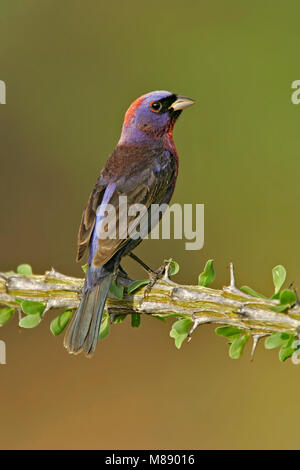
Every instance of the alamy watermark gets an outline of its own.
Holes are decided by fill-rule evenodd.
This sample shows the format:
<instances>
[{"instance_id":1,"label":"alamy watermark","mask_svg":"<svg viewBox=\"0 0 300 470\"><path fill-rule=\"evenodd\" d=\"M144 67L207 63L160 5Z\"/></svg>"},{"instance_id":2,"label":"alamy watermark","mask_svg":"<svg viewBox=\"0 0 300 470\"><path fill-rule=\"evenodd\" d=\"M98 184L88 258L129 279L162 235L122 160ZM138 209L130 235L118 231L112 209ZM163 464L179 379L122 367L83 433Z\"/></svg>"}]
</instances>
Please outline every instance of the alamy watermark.
<instances>
[{"instance_id":1,"label":"alamy watermark","mask_svg":"<svg viewBox=\"0 0 300 470\"><path fill-rule=\"evenodd\" d=\"M0 104L6 104L6 83L4 81L0 80Z\"/></svg>"},{"instance_id":2,"label":"alamy watermark","mask_svg":"<svg viewBox=\"0 0 300 470\"><path fill-rule=\"evenodd\" d=\"M292 93L291 98L292 103L296 105L300 103L300 80L294 80L291 85L291 88L296 90Z\"/></svg>"},{"instance_id":3,"label":"alamy watermark","mask_svg":"<svg viewBox=\"0 0 300 470\"><path fill-rule=\"evenodd\" d=\"M170 206L167 204L152 204L148 206L141 204L128 205L127 196L120 196L117 204L102 203L97 210L95 228L95 234L97 239L125 239L129 238L134 239L172 239L170 238L187 240L185 244L186 250L199 250L203 248L204 244L204 204L174 204ZM162 219L161 226L159 224L160 219Z\"/></svg>"},{"instance_id":4,"label":"alamy watermark","mask_svg":"<svg viewBox=\"0 0 300 470\"><path fill-rule=\"evenodd\" d=\"M6 363L6 345L4 341L2 340L0 340L0 364L5 365Z\"/></svg>"}]
</instances>

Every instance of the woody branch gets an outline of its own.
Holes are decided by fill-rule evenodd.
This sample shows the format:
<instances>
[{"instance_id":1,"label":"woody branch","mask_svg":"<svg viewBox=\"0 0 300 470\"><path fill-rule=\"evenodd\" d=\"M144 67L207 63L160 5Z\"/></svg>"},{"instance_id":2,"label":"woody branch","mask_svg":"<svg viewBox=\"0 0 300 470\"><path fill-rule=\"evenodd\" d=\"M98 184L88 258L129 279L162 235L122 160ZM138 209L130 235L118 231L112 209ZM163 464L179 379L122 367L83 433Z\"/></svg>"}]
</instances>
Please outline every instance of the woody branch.
<instances>
[{"instance_id":1,"label":"woody branch","mask_svg":"<svg viewBox=\"0 0 300 470\"><path fill-rule=\"evenodd\" d=\"M236 287L233 265L230 264L230 283L221 290L192 285L180 285L170 280L166 273L145 296L143 288L132 295L124 295L123 299L108 297L106 305L107 312L111 315L129 314L136 313L152 315L167 315L171 313L183 318L190 318L193 322L190 334L200 325L207 323L230 325L247 330L253 338L255 346L259 338L277 332L292 332L298 334L300 330L300 306L296 304L284 313L276 313L271 309L279 305L279 301L251 296L243 292ZM76 309L79 304L84 280L64 275L52 269L43 275L22 275L11 272L7 273L0 273L0 304L14 307L20 311L20 305L17 299L44 302L46 306L43 315L51 309L59 308L66 309ZM116 281L125 286L133 281L120 275Z\"/></svg>"}]
</instances>

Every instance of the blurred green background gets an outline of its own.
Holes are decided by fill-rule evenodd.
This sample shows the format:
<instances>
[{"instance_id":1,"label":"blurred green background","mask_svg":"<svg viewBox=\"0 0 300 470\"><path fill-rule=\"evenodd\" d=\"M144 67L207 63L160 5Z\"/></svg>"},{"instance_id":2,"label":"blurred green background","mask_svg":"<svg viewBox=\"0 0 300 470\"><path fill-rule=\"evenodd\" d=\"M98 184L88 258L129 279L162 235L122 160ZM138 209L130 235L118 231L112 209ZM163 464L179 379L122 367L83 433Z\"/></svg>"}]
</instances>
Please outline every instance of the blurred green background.
<instances>
[{"instance_id":1,"label":"blurred green background","mask_svg":"<svg viewBox=\"0 0 300 470\"><path fill-rule=\"evenodd\" d=\"M184 113L175 128L175 140L180 157L180 171L173 203L205 203L205 247L199 252L185 251L183 241L148 240L136 252L153 266L158 267L164 258L173 257L181 264L177 282L194 283L206 260L213 257L217 274L214 287L221 288L228 280L228 263L235 262L238 285L247 284L267 294L272 294L271 268L281 262L288 270L288 279L300 288L299 252L300 146L299 121L300 107L291 103L291 82L299 78L299 1L168 1L162 2L74 0L0 0L0 79L7 83L7 104L0 107L1 178L0 193L1 215L1 271L10 270L22 262L31 262L35 272L43 272L52 266L66 274L82 276L81 267L75 263L76 236L82 210L99 172L118 140L124 112L136 97L151 90L166 89L197 99L197 105ZM128 320L112 328L111 336L100 344L93 360L68 355L62 347L62 337L54 338L48 330L53 311L38 328L19 332L16 319L0 330L0 338L7 342L7 365L0 366L1 398L0 447L6 449L26 448L133 448L182 449L299 448L300 388L300 369L288 362L280 364L276 351L266 351L260 344L253 364L249 359L249 345L240 361L229 360L227 342L214 335L214 327L202 326L194 335L192 342L177 351L169 335L170 323L165 325L151 318L143 318L140 329L131 329ZM145 274L129 259L125 264L131 275L140 278Z\"/></svg>"}]
</instances>

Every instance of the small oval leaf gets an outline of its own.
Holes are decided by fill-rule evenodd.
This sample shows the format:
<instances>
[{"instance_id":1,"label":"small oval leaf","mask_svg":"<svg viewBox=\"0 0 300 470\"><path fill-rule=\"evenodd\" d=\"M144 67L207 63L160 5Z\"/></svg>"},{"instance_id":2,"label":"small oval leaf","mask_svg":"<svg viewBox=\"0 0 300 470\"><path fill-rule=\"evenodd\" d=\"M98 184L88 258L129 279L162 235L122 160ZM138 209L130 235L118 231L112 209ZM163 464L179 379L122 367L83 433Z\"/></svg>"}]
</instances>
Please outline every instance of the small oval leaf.
<instances>
[{"instance_id":1,"label":"small oval leaf","mask_svg":"<svg viewBox=\"0 0 300 470\"><path fill-rule=\"evenodd\" d=\"M234 340L230 347L229 352L229 356L233 359L239 359L241 356L243 352L244 347L250 336L251 335L247 334L242 336L241 337Z\"/></svg>"},{"instance_id":2,"label":"small oval leaf","mask_svg":"<svg viewBox=\"0 0 300 470\"><path fill-rule=\"evenodd\" d=\"M45 308L45 304L41 302L35 301L33 301L23 300L21 303L22 310L25 314L30 315L41 315L43 312Z\"/></svg>"},{"instance_id":3,"label":"small oval leaf","mask_svg":"<svg viewBox=\"0 0 300 470\"><path fill-rule=\"evenodd\" d=\"M172 259L168 259L170 260L164 260L164 263L167 264L169 263L169 267L168 274L169 276L173 276L177 274L178 273L180 268L178 263Z\"/></svg>"},{"instance_id":4,"label":"small oval leaf","mask_svg":"<svg viewBox=\"0 0 300 470\"><path fill-rule=\"evenodd\" d=\"M292 356L295 351L295 349L291 346L285 346L287 347L282 347L279 352L279 358L281 362L283 362L287 359Z\"/></svg>"},{"instance_id":5,"label":"small oval leaf","mask_svg":"<svg viewBox=\"0 0 300 470\"><path fill-rule=\"evenodd\" d=\"M280 295L280 304L287 304L291 306L292 305L297 301L296 294L292 291L290 289L286 289L282 291Z\"/></svg>"},{"instance_id":6,"label":"small oval leaf","mask_svg":"<svg viewBox=\"0 0 300 470\"><path fill-rule=\"evenodd\" d=\"M278 333L274 333L266 338L265 343L265 348L268 349L273 349L287 344L291 338L291 334L283 332L276 332Z\"/></svg>"},{"instance_id":7,"label":"small oval leaf","mask_svg":"<svg viewBox=\"0 0 300 470\"><path fill-rule=\"evenodd\" d=\"M271 310L278 313L282 313L286 311L290 308L290 305L288 304L283 304L281 305L280 303L280 305L276 307L272 307Z\"/></svg>"},{"instance_id":8,"label":"small oval leaf","mask_svg":"<svg viewBox=\"0 0 300 470\"><path fill-rule=\"evenodd\" d=\"M239 289L246 293L254 297L263 298L268 298L263 295L253 290L251 287L247 286L243 286Z\"/></svg>"},{"instance_id":9,"label":"small oval leaf","mask_svg":"<svg viewBox=\"0 0 300 470\"><path fill-rule=\"evenodd\" d=\"M31 315L29 314L22 318L19 322L19 326L23 328L33 328L37 326L41 321L41 319L40 315L35 314Z\"/></svg>"},{"instance_id":10,"label":"small oval leaf","mask_svg":"<svg viewBox=\"0 0 300 470\"><path fill-rule=\"evenodd\" d=\"M236 327L232 326L224 326L216 328L215 332L217 335L225 337L231 340L233 340L241 336L241 334L245 333L245 331Z\"/></svg>"},{"instance_id":11,"label":"small oval leaf","mask_svg":"<svg viewBox=\"0 0 300 470\"><path fill-rule=\"evenodd\" d=\"M286 272L285 268L281 265L278 265L272 269L273 282L275 287L275 296L280 291L285 281L286 277Z\"/></svg>"},{"instance_id":12,"label":"small oval leaf","mask_svg":"<svg viewBox=\"0 0 300 470\"><path fill-rule=\"evenodd\" d=\"M131 326L135 328L139 327L141 322L141 315L138 313L133 313L131 316Z\"/></svg>"},{"instance_id":13,"label":"small oval leaf","mask_svg":"<svg viewBox=\"0 0 300 470\"><path fill-rule=\"evenodd\" d=\"M204 270L199 276L198 281L198 285L205 287L209 286L214 280L215 278L215 273L214 269L213 260L208 260L205 266Z\"/></svg>"},{"instance_id":14,"label":"small oval leaf","mask_svg":"<svg viewBox=\"0 0 300 470\"><path fill-rule=\"evenodd\" d=\"M179 320L172 325L172 328L170 332L170 337L174 338L175 340L175 346L179 349L180 349L183 342L187 337L193 321L189 319L181 319L183 320Z\"/></svg>"},{"instance_id":15,"label":"small oval leaf","mask_svg":"<svg viewBox=\"0 0 300 470\"><path fill-rule=\"evenodd\" d=\"M124 287L120 285L119 285L113 280L110 286L110 290L109 288L110 293L116 297L116 298L121 299L123 298L124 291Z\"/></svg>"},{"instance_id":16,"label":"small oval leaf","mask_svg":"<svg viewBox=\"0 0 300 470\"><path fill-rule=\"evenodd\" d=\"M32 275L32 269L30 265L28 264L22 264L17 267L17 272L18 274L27 275Z\"/></svg>"},{"instance_id":17,"label":"small oval leaf","mask_svg":"<svg viewBox=\"0 0 300 470\"><path fill-rule=\"evenodd\" d=\"M149 283L149 280L134 280L127 288L127 293L130 294L131 294L139 289L143 287Z\"/></svg>"},{"instance_id":18,"label":"small oval leaf","mask_svg":"<svg viewBox=\"0 0 300 470\"><path fill-rule=\"evenodd\" d=\"M58 316L52 320L50 326L50 330L54 336L60 335L69 322L72 316L72 310L67 310L63 312Z\"/></svg>"},{"instance_id":19,"label":"small oval leaf","mask_svg":"<svg viewBox=\"0 0 300 470\"><path fill-rule=\"evenodd\" d=\"M84 273L87 273L88 264L85 264L81 266L82 269Z\"/></svg>"},{"instance_id":20,"label":"small oval leaf","mask_svg":"<svg viewBox=\"0 0 300 470\"><path fill-rule=\"evenodd\" d=\"M125 314L118 314L120 315L116 315L113 320L113 323L116 324L120 323L124 321L127 315Z\"/></svg>"},{"instance_id":21,"label":"small oval leaf","mask_svg":"<svg viewBox=\"0 0 300 470\"><path fill-rule=\"evenodd\" d=\"M1 327L9 321L14 312L14 308L10 307L5 307L7 308L0 309L0 327Z\"/></svg>"},{"instance_id":22,"label":"small oval leaf","mask_svg":"<svg viewBox=\"0 0 300 470\"><path fill-rule=\"evenodd\" d=\"M99 340L101 340L108 336L108 335L110 331L110 325L109 316L106 316L102 321L99 336Z\"/></svg>"}]
</instances>

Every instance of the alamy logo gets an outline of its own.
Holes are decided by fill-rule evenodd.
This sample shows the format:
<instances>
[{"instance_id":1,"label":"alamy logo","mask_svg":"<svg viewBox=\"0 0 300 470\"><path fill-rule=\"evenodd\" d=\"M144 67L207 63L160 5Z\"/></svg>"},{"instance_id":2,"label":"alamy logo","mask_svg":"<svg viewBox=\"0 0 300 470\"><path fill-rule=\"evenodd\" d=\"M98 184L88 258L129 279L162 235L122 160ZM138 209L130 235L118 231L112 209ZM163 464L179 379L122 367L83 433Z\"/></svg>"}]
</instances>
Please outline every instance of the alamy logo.
<instances>
[{"instance_id":1,"label":"alamy logo","mask_svg":"<svg viewBox=\"0 0 300 470\"><path fill-rule=\"evenodd\" d=\"M6 345L4 341L2 340L0 340L0 364L4 365L5 363L6 365Z\"/></svg>"},{"instance_id":2,"label":"alamy logo","mask_svg":"<svg viewBox=\"0 0 300 470\"><path fill-rule=\"evenodd\" d=\"M0 80L0 104L6 104L6 83L4 81Z\"/></svg>"},{"instance_id":3,"label":"alamy logo","mask_svg":"<svg viewBox=\"0 0 300 470\"><path fill-rule=\"evenodd\" d=\"M171 239L171 226L173 226L173 235L174 239L183 239L188 240L185 244L186 250L199 250L203 248L204 242L204 204L185 204L181 206L180 204L174 204L170 206L167 204L151 204L150 207L142 204L137 204L129 205L126 196L119 196L118 205L108 204L102 203L97 210L95 229L95 234L98 239L125 239L129 238L134 239L159 239L160 233L159 220L162 219L161 230L161 239Z\"/></svg>"}]
</instances>

